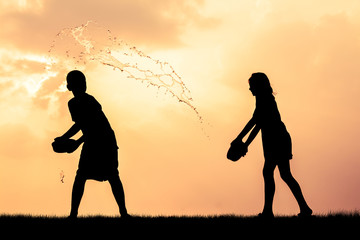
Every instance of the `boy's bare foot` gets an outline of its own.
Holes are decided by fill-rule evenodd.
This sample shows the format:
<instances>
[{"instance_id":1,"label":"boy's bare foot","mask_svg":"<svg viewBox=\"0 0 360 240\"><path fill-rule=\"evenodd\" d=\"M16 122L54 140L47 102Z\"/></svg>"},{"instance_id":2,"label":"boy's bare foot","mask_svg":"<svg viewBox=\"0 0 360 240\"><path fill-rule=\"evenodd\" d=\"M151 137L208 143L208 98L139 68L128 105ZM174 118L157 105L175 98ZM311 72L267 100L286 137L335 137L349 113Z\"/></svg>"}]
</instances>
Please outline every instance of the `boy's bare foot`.
<instances>
[{"instance_id":1,"label":"boy's bare foot","mask_svg":"<svg viewBox=\"0 0 360 240\"><path fill-rule=\"evenodd\" d=\"M298 213L298 217L309 217L311 216L313 211L311 210L313 209L308 208L304 210L301 210L299 214Z\"/></svg>"},{"instance_id":2,"label":"boy's bare foot","mask_svg":"<svg viewBox=\"0 0 360 240\"><path fill-rule=\"evenodd\" d=\"M127 213L123 213L122 215L121 213L121 218L124 219L129 219L133 217Z\"/></svg>"},{"instance_id":3,"label":"boy's bare foot","mask_svg":"<svg viewBox=\"0 0 360 240\"><path fill-rule=\"evenodd\" d=\"M261 212L263 213L259 213L257 217L261 219L273 219L274 218L274 214L272 213Z\"/></svg>"}]
</instances>

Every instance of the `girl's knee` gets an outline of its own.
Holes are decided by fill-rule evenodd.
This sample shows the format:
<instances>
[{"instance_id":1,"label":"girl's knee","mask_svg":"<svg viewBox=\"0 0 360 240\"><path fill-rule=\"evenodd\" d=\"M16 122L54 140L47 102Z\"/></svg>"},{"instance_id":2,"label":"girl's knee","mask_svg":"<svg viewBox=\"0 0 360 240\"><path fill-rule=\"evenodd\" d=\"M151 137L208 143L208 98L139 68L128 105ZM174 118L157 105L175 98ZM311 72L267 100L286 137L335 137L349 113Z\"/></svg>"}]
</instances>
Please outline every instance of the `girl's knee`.
<instances>
[{"instance_id":1,"label":"girl's knee","mask_svg":"<svg viewBox=\"0 0 360 240\"><path fill-rule=\"evenodd\" d=\"M282 163L278 165L280 176L281 177L283 181L288 182L293 181L294 179L291 172L290 168L289 161L282 161L284 162L280 162Z\"/></svg>"},{"instance_id":2,"label":"girl's knee","mask_svg":"<svg viewBox=\"0 0 360 240\"><path fill-rule=\"evenodd\" d=\"M282 179L282 180L286 182L290 182L294 180L294 179L290 171L280 171L280 176Z\"/></svg>"},{"instance_id":3,"label":"girl's knee","mask_svg":"<svg viewBox=\"0 0 360 240\"><path fill-rule=\"evenodd\" d=\"M274 178L274 172L276 165L277 164L274 164L270 161L265 161L264 168L263 166L263 171L262 171L264 179L270 179Z\"/></svg>"}]
</instances>

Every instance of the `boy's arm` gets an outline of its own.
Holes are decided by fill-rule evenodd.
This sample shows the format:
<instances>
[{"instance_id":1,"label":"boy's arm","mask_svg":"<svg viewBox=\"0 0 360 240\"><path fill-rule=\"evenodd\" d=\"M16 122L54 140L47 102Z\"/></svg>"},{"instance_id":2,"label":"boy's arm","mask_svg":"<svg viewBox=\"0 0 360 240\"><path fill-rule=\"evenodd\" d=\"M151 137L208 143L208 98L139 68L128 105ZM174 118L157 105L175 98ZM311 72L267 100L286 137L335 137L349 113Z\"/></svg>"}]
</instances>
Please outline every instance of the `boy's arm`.
<instances>
[{"instance_id":1,"label":"boy's arm","mask_svg":"<svg viewBox=\"0 0 360 240\"><path fill-rule=\"evenodd\" d=\"M76 144L73 145L71 149L68 150L68 153L71 153L75 151L84 141L85 139L83 134L77 141L76 139Z\"/></svg>"},{"instance_id":2,"label":"boy's arm","mask_svg":"<svg viewBox=\"0 0 360 240\"><path fill-rule=\"evenodd\" d=\"M68 139L70 138L80 131L80 127L76 122L67 132L63 134L60 138L64 138Z\"/></svg>"}]
</instances>

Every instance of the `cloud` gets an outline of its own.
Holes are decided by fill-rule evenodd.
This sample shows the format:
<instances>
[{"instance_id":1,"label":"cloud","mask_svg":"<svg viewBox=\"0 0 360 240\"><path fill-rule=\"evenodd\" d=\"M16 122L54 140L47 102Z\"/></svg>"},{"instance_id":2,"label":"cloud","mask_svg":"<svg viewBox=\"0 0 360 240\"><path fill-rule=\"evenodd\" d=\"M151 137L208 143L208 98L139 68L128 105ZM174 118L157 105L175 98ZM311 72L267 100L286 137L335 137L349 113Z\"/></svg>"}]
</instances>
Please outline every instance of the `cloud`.
<instances>
[{"instance_id":1,"label":"cloud","mask_svg":"<svg viewBox=\"0 0 360 240\"><path fill-rule=\"evenodd\" d=\"M11 92L16 93L18 106L23 106L26 112L35 107L39 107L54 112L58 110L62 113L65 111L64 107L59 109L59 97L63 101L67 96L58 93L59 86L62 84L69 69L65 67L59 67L46 71L48 64L43 58L45 58L52 42L59 31L64 28L77 26L86 23L89 19L97 21L100 25L109 28L113 35L128 41L132 44L150 48L162 48L182 46L181 34L188 28L207 29L218 25L217 19L204 16L199 11L204 5L204 1L166 1L162 0L148 1L105 1L87 1L83 0L77 1L66 0L62 1L44 0L5 3L1 2L0 19L5 24L0 30L0 43L2 47L0 51L0 57L2 64L0 68L0 98L8 98ZM14 103L6 102L1 105L3 111L8 111Z\"/></svg>"},{"instance_id":2,"label":"cloud","mask_svg":"<svg viewBox=\"0 0 360 240\"><path fill-rule=\"evenodd\" d=\"M40 147L39 140L31 131L26 125L22 124L13 124L9 123L0 126L1 135L0 140L0 153L3 159L24 160L33 157L33 156L42 152Z\"/></svg>"},{"instance_id":3,"label":"cloud","mask_svg":"<svg viewBox=\"0 0 360 240\"><path fill-rule=\"evenodd\" d=\"M38 50L44 51L48 49L52 39L62 28L75 26L85 23L89 20L97 21L101 24L108 27L120 37L133 43L155 47L174 47L182 44L180 36L186 29L189 25L196 28L208 28L216 25L217 21L215 19L201 15L198 10L203 5L201 1L167 1L163 0L149 1L136 1L132 0L124 1L118 1L114 0L105 2L100 0L87 1L83 0L79 1L66 0L62 1L48 0L38 4L42 7L34 7L34 12L31 8L21 9L11 8L0 15L1 22L6 23L0 32L1 41L3 44L12 45L27 49Z\"/></svg>"},{"instance_id":4,"label":"cloud","mask_svg":"<svg viewBox=\"0 0 360 240\"><path fill-rule=\"evenodd\" d=\"M0 71L0 78L7 77L12 77L16 76L17 77L25 75L33 74L40 74L44 73L46 65L45 59L38 55L33 55L24 53L15 49L11 50L7 49L0 49L0 58L1 62Z\"/></svg>"},{"instance_id":5,"label":"cloud","mask_svg":"<svg viewBox=\"0 0 360 240\"><path fill-rule=\"evenodd\" d=\"M359 61L360 47L358 40L360 26L355 18L344 12L336 14L326 14L319 16L315 22L309 22L301 19L284 21L280 22L271 14L265 18L263 23L259 25L248 35L247 42L243 42L243 46L239 46L242 40L238 38L227 48L229 49L225 59L229 67L228 74L236 74L243 77L246 70L246 77L253 71L263 71L271 75L285 86L289 87L291 86L299 90L313 93L321 91L328 91L330 86L338 85L342 82L348 82L355 87L360 76L359 67ZM228 77L225 81L232 87L236 88L239 84L238 77ZM341 90L344 90L343 94L346 94L346 90L339 86ZM317 90L315 86L320 86Z\"/></svg>"}]
</instances>

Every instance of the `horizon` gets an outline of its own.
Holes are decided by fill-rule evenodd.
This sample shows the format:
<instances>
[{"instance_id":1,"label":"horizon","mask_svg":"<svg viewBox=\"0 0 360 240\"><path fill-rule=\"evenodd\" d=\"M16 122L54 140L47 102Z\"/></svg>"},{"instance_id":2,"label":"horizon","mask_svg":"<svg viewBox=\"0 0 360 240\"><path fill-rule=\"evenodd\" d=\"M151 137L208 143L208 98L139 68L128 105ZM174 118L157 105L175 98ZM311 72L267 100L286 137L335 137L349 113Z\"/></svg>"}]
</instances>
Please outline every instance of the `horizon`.
<instances>
[{"instance_id":1,"label":"horizon","mask_svg":"<svg viewBox=\"0 0 360 240\"><path fill-rule=\"evenodd\" d=\"M87 77L87 92L98 100L115 133L119 148L119 170L129 213L136 215L212 215L216 214L255 215L262 210L264 197L262 171L264 160L260 135L255 138L246 157L234 163L226 159L226 153L231 143L252 116L255 106L255 99L249 90L248 80L253 72L263 72L269 77L282 118L292 138L294 157L290 162L293 175L298 181L306 199L316 215L333 211L357 211L360 207L360 147L359 143L360 101L358 92L360 88L360 2L356 0L283 2L278 0L238 1L219 2L214 0L192 1L106 1L79 1L75 4L71 0L0 1L0 18L5 25L0 31L0 111L2 115L0 122L0 214L67 215L70 211L71 191L79 160L80 148L72 154L55 154L50 146L55 137L62 135L73 123L67 105L73 95L65 89L64 83L67 72L80 67ZM188 100L198 113L164 89L127 77L127 73L93 60L83 64L67 62L65 57L58 53L51 55L58 58L58 66L49 60L49 52L58 32L85 24L90 20L95 21L113 36L156 60L168 63L180 78L192 99ZM88 181L78 215L113 215L119 213L108 183ZM274 201L274 214L296 215L299 211L297 203L276 169L275 173L276 189ZM95 31L92 36L102 39L103 34Z\"/></svg>"}]
</instances>

